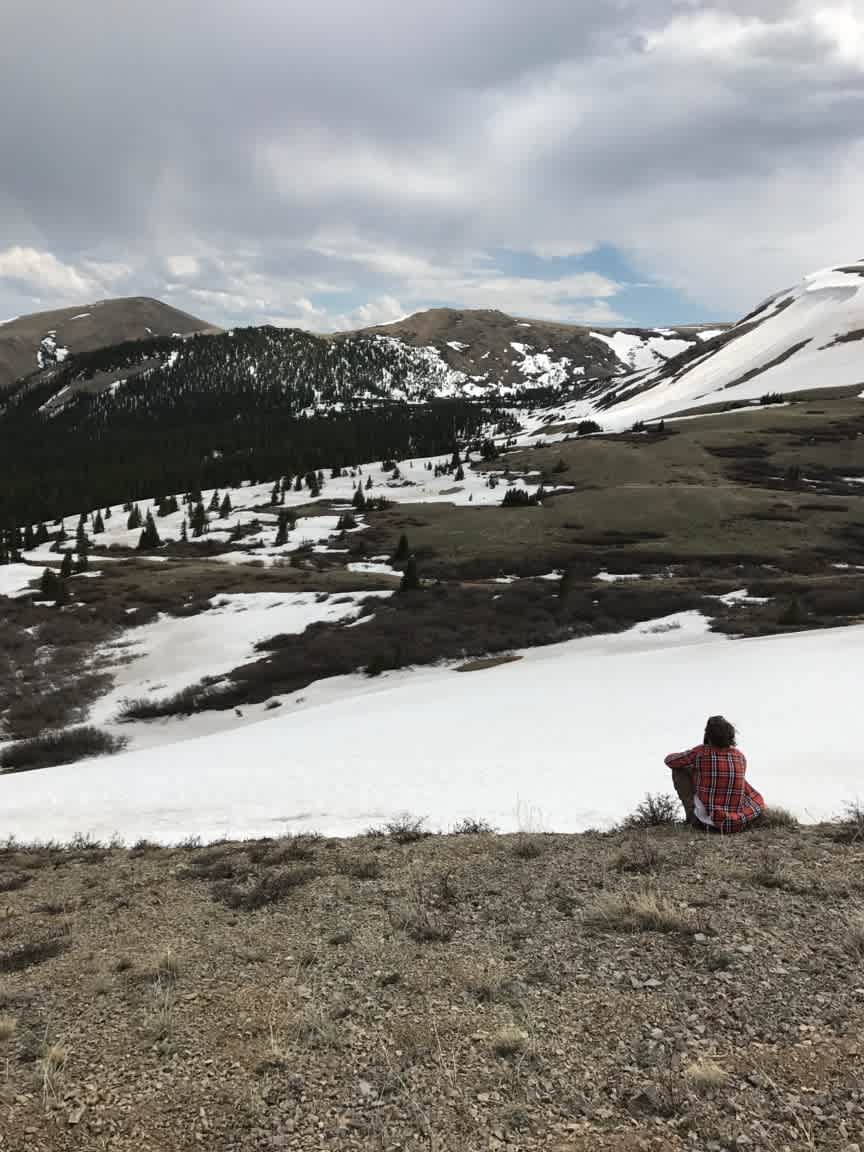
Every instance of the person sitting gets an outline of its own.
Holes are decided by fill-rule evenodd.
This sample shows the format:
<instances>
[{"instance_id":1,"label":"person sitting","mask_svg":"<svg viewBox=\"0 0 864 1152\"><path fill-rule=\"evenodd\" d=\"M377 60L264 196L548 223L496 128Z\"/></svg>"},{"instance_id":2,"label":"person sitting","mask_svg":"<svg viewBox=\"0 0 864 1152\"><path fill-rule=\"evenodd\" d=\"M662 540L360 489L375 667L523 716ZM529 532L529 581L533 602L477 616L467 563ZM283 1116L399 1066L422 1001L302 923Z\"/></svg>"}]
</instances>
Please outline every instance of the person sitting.
<instances>
[{"instance_id":1,"label":"person sitting","mask_svg":"<svg viewBox=\"0 0 864 1152\"><path fill-rule=\"evenodd\" d=\"M736 731L733 725L722 716L712 716L707 721L703 743L685 752L667 755L664 762L672 771L673 783L690 825L702 831L728 834L742 831L763 813L764 799L745 779L747 765L745 756L736 746Z\"/></svg>"}]
</instances>

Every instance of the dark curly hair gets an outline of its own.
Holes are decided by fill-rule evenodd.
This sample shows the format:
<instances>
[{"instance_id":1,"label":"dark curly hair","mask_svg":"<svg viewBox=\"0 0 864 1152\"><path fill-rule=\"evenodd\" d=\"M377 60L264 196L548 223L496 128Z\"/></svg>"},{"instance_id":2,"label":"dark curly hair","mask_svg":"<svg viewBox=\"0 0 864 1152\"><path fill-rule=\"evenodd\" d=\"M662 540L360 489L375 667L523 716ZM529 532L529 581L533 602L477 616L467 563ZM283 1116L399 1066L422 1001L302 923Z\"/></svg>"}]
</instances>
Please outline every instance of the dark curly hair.
<instances>
[{"instance_id":1,"label":"dark curly hair","mask_svg":"<svg viewBox=\"0 0 864 1152\"><path fill-rule=\"evenodd\" d=\"M709 717L705 727L704 744L719 748L733 747L736 742L736 728L721 715Z\"/></svg>"}]
</instances>

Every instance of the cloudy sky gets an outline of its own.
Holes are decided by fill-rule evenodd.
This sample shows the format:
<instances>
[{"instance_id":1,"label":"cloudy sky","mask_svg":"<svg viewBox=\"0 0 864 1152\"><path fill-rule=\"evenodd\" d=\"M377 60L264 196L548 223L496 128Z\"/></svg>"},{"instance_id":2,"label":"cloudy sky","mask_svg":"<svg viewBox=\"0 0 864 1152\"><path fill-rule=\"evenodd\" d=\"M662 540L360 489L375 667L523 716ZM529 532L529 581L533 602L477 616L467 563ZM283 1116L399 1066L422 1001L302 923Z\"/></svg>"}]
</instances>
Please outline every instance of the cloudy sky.
<instances>
[{"instance_id":1,"label":"cloudy sky","mask_svg":"<svg viewBox=\"0 0 864 1152\"><path fill-rule=\"evenodd\" d=\"M864 256L864 4L859 0L358 0L159 0L132 5L109 0L3 0L0 47L0 317L114 295L153 294L219 324L275 322L325 330L382 322L430 305L496 307L516 314L590 323L668 323L733 318L815 268Z\"/></svg>"}]
</instances>

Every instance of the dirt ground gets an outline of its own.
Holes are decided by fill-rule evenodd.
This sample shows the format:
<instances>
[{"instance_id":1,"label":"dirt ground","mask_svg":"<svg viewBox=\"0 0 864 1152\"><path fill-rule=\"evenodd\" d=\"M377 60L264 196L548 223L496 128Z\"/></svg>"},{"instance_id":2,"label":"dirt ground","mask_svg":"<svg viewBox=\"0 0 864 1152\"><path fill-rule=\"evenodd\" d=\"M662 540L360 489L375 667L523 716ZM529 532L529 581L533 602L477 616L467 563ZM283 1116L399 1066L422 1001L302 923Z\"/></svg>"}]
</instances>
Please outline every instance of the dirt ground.
<instances>
[{"instance_id":1,"label":"dirt ground","mask_svg":"<svg viewBox=\"0 0 864 1152\"><path fill-rule=\"evenodd\" d=\"M558 1152L745 1149L755 1152L864 1148L864 838L841 826L756 830L734 838L700 837L681 827L576 836L468 834L419 838L379 835L343 841L302 838L175 848L6 848L0 857L0 1150L8 1152L354 1149L453 1152L506 1149Z\"/></svg>"}]
</instances>

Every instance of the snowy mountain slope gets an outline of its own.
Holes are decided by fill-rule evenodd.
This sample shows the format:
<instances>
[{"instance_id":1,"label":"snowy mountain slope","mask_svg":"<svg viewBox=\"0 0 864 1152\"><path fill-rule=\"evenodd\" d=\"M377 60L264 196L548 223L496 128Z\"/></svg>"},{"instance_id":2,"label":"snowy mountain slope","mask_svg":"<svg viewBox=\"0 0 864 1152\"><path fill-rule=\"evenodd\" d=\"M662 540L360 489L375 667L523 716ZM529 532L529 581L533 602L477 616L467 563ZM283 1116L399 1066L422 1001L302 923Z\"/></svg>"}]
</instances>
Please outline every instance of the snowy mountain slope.
<instances>
[{"instance_id":1,"label":"snowy mountain slope","mask_svg":"<svg viewBox=\"0 0 864 1152\"><path fill-rule=\"evenodd\" d=\"M20 378L41 370L49 370L64 363L68 356L112 346L125 341L180 335L215 330L206 322L156 300L145 298L119 298L99 301L91 304L22 316L0 325L0 393Z\"/></svg>"},{"instance_id":2,"label":"snowy mountain slope","mask_svg":"<svg viewBox=\"0 0 864 1152\"><path fill-rule=\"evenodd\" d=\"M657 329L623 328L596 329L537 320L518 319L496 310L459 310L436 307L392 324L370 328L357 333L390 339L424 351L430 363L440 365L445 374L446 390L437 394L483 396L495 391L500 395L520 395L538 388L578 387L590 380L607 380L630 370L659 368L672 357L699 344L703 333L723 331L715 325Z\"/></svg>"},{"instance_id":3,"label":"snowy mountain slope","mask_svg":"<svg viewBox=\"0 0 864 1152\"><path fill-rule=\"evenodd\" d=\"M311 828L332 835L351 835L403 811L428 816L433 827L447 827L467 815L485 819L507 831L526 826L564 832L608 825L633 808L644 792L668 789L668 773L657 756L696 740L707 708L705 683L739 724L754 784L776 805L785 805L807 821L828 818L861 794L860 761L848 734L858 714L858 670L864 655L864 626L734 642L706 633L698 616L677 617L680 628L658 633L645 623L627 633L528 651L522 660L479 673L459 676L449 667L386 674L358 690L353 676L315 686L304 706L240 729L186 741L172 755L157 747L0 779L0 834L26 840L55 838L66 842L78 834L175 842L196 834L205 839L274 835ZM801 669L832 667L830 691L818 691ZM811 770L813 748L820 749L818 781ZM628 724L620 725L621 700L627 701ZM787 722L790 713L802 718L793 732ZM613 729L615 756L608 755Z\"/></svg>"},{"instance_id":4,"label":"snowy mountain slope","mask_svg":"<svg viewBox=\"0 0 864 1152\"><path fill-rule=\"evenodd\" d=\"M777 294L729 329L660 368L636 374L622 381L596 403L607 426L620 428L642 419L655 419L685 410L721 403L747 403L769 393L791 393L820 388L860 388L864 382L864 261L811 274L792 290Z\"/></svg>"}]
</instances>

